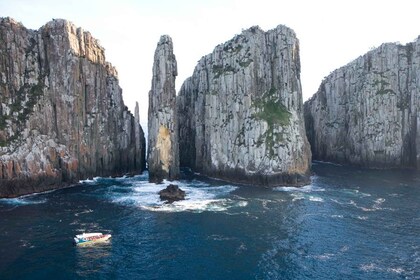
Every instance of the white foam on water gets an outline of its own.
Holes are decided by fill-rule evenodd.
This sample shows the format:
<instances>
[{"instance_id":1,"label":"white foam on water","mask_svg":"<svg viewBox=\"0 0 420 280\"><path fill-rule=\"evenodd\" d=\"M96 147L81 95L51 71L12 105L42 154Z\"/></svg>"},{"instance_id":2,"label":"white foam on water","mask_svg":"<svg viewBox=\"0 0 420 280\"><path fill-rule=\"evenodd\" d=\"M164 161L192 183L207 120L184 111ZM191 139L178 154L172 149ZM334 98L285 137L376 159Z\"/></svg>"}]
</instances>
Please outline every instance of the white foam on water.
<instances>
[{"instance_id":1,"label":"white foam on water","mask_svg":"<svg viewBox=\"0 0 420 280\"><path fill-rule=\"evenodd\" d=\"M406 271L402 268L398 267L394 267L384 268L377 265L373 263L368 263L370 264L364 264L360 266L360 268L361 270L366 272L379 271L385 271L389 273L401 274L405 272Z\"/></svg>"},{"instance_id":2,"label":"white foam on water","mask_svg":"<svg viewBox=\"0 0 420 280\"><path fill-rule=\"evenodd\" d=\"M141 208L151 211L164 212L182 212L187 211L200 213L204 211L221 212L226 210L232 207L243 207L242 205L236 204L231 200L227 199L201 200L189 200L188 199L181 201L177 201L170 204L166 203L161 205L155 206L141 206Z\"/></svg>"},{"instance_id":3,"label":"white foam on water","mask_svg":"<svg viewBox=\"0 0 420 280\"><path fill-rule=\"evenodd\" d=\"M191 182L176 181L170 182L164 181L163 184L159 184L144 182L137 182L133 184L129 193L116 193L111 190L110 197L113 202L125 205L138 207L145 210L157 212L181 212L185 211L196 212L210 211L217 212L225 211L230 208L235 207L245 207L248 202L226 198L226 196L238 187L229 185L217 186L212 186L207 183L195 180ZM168 203L161 201L158 192L166 187L170 184L175 184L186 192L186 199L181 201L176 201L172 203Z\"/></svg>"},{"instance_id":4,"label":"white foam on water","mask_svg":"<svg viewBox=\"0 0 420 280\"><path fill-rule=\"evenodd\" d=\"M324 202L324 201L321 197L313 196L309 196L309 200L315 202Z\"/></svg>"},{"instance_id":5,"label":"white foam on water","mask_svg":"<svg viewBox=\"0 0 420 280\"><path fill-rule=\"evenodd\" d=\"M331 215L332 218L342 218L345 216L341 215Z\"/></svg>"},{"instance_id":6,"label":"white foam on water","mask_svg":"<svg viewBox=\"0 0 420 280\"><path fill-rule=\"evenodd\" d=\"M326 260L331 259L334 255L335 257L335 254L329 253L325 253L325 254L313 256L313 258L320 260Z\"/></svg>"},{"instance_id":7,"label":"white foam on water","mask_svg":"<svg viewBox=\"0 0 420 280\"><path fill-rule=\"evenodd\" d=\"M86 214L91 213L94 211L91 209L87 209L87 210L80 212L74 214L75 217L76 215L76 217L82 214Z\"/></svg>"},{"instance_id":8,"label":"white foam on water","mask_svg":"<svg viewBox=\"0 0 420 280\"><path fill-rule=\"evenodd\" d=\"M319 163L331 165L336 166L344 166L341 164L335 163L327 161L324 161L314 160L312 161L316 164Z\"/></svg>"},{"instance_id":9,"label":"white foam on water","mask_svg":"<svg viewBox=\"0 0 420 280\"><path fill-rule=\"evenodd\" d=\"M396 268L388 268L387 271L388 272L399 274L401 274L406 271L402 268L398 267Z\"/></svg>"},{"instance_id":10,"label":"white foam on water","mask_svg":"<svg viewBox=\"0 0 420 280\"><path fill-rule=\"evenodd\" d=\"M375 205L381 205L384 201L385 203L385 199L383 198L379 198L374 201L375 203Z\"/></svg>"},{"instance_id":11,"label":"white foam on water","mask_svg":"<svg viewBox=\"0 0 420 280\"><path fill-rule=\"evenodd\" d=\"M309 193L301 192L293 192L290 194L293 198L292 199L293 203L295 201L304 200L308 200L312 202L316 202L323 203L324 201L324 199L318 196L312 195L307 194Z\"/></svg>"},{"instance_id":12,"label":"white foam on water","mask_svg":"<svg viewBox=\"0 0 420 280\"><path fill-rule=\"evenodd\" d=\"M2 198L0 199L0 203L4 203L6 204L19 206L35 204L41 204L46 202L48 200L45 198L41 198L43 199L36 198L33 196L30 197L28 196L24 197L14 198Z\"/></svg>"},{"instance_id":13,"label":"white foam on water","mask_svg":"<svg viewBox=\"0 0 420 280\"><path fill-rule=\"evenodd\" d=\"M289 192L302 192L306 193L311 192L316 192L325 191L325 189L311 185L305 185L307 186L299 187L276 187L272 189L276 191Z\"/></svg>"},{"instance_id":14,"label":"white foam on water","mask_svg":"<svg viewBox=\"0 0 420 280\"><path fill-rule=\"evenodd\" d=\"M347 252L349 250L349 246L346 245L344 246L340 249L340 252Z\"/></svg>"},{"instance_id":15,"label":"white foam on water","mask_svg":"<svg viewBox=\"0 0 420 280\"><path fill-rule=\"evenodd\" d=\"M79 180L79 183L82 184L92 184L96 183L99 178L100 177L96 177L92 179Z\"/></svg>"},{"instance_id":16,"label":"white foam on water","mask_svg":"<svg viewBox=\"0 0 420 280\"><path fill-rule=\"evenodd\" d=\"M377 270L379 270L379 268L376 264L372 263L367 263L369 264L362 264L360 267L361 270L365 272L369 272Z\"/></svg>"},{"instance_id":17,"label":"white foam on water","mask_svg":"<svg viewBox=\"0 0 420 280\"><path fill-rule=\"evenodd\" d=\"M366 216L357 216L357 219L362 220L368 220L368 217Z\"/></svg>"},{"instance_id":18,"label":"white foam on water","mask_svg":"<svg viewBox=\"0 0 420 280\"><path fill-rule=\"evenodd\" d=\"M345 188L343 189L339 189L339 192L349 195L359 197L370 197L371 195L372 194L362 192L357 189L349 189Z\"/></svg>"},{"instance_id":19,"label":"white foam on water","mask_svg":"<svg viewBox=\"0 0 420 280\"><path fill-rule=\"evenodd\" d=\"M292 193L291 196L293 197L292 201L304 200L304 196L300 193Z\"/></svg>"}]
</instances>

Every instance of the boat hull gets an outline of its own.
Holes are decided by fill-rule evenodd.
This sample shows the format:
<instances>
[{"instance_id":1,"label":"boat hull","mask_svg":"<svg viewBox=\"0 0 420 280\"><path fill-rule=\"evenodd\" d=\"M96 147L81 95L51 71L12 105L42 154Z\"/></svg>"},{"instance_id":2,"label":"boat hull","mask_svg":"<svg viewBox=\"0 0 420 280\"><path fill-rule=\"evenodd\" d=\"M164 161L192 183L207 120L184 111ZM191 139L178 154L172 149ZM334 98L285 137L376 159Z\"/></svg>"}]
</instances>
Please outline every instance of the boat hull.
<instances>
[{"instance_id":1,"label":"boat hull","mask_svg":"<svg viewBox=\"0 0 420 280\"><path fill-rule=\"evenodd\" d=\"M111 235L110 234L107 234L99 236L84 238L75 238L75 244L82 247L85 246L89 246L99 244L107 243L110 241L111 237Z\"/></svg>"}]
</instances>

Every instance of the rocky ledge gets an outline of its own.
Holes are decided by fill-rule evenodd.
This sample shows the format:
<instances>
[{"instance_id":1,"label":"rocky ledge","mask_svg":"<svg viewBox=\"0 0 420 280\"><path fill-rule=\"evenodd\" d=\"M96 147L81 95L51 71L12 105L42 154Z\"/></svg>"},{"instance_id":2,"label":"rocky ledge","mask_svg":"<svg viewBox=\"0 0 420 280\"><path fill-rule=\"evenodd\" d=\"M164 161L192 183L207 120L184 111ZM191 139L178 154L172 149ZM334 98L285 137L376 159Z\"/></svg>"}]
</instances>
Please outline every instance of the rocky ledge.
<instances>
[{"instance_id":1,"label":"rocky ledge","mask_svg":"<svg viewBox=\"0 0 420 280\"><path fill-rule=\"evenodd\" d=\"M91 35L66 20L53 20L36 31L27 29L21 24L9 18L0 18L0 197L11 197L58 188L75 183L82 179L95 176L122 175L129 172L141 172L145 167L145 142L143 132L138 121L138 109L136 118L128 111L122 100L122 91L118 84L117 71L105 59L104 50Z\"/></svg>"}]
</instances>

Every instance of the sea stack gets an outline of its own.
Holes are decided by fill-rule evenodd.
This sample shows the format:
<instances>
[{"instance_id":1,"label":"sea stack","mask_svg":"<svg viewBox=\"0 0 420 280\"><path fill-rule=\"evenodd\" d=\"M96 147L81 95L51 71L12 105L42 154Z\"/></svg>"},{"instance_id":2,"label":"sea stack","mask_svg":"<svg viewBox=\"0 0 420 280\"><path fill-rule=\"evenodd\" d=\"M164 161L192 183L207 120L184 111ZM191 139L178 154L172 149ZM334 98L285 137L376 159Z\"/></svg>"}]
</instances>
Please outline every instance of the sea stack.
<instances>
[{"instance_id":1,"label":"sea stack","mask_svg":"<svg viewBox=\"0 0 420 280\"><path fill-rule=\"evenodd\" d=\"M178 131L178 124L176 108L176 102L175 79L177 75L177 64L175 56L173 53L173 46L172 39L166 35L162 35L155 51L153 70L152 87L149 93L148 132L148 160L149 180L152 182L159 182L164 179L173 180L179 178L179 154Z\"/></svg>"},{"instance_id":2,"label":"sea stack","mask_svg":"<svg viewBox=\"0 0 420 280\"><path fill-rule=\"evenodd\" d=\"M144 139L143 130L124 104L122 98L122 91L118 83L117 71L105 58L104 50L90 33L65 20L57 19L47 23L37 31L27 29L21 24L9 18L0 18L0 197L12 197L30 193L49 190L75 183L79 180L95 176L113 176L128 173L139 173L145 168L144 155Z\"/></svg>"},{"instance_id":3,"label":"sea stack","mask_svg":"<svg viewBox=\"0 0 420 280\"><path fill-rule=\"evenodd\" d=\"M185 81L178 96L178 112L180 143L180 164L202 174L235 182L259 186L302 185L309 182L311 156L309 144L305 133L300 72L299 42L295 34L290 28L281 25L266 33L257 26L244 31L226 43L218 45L211 54L204 56L198 63L192 76Z\"/></svg>"},{"instance_id":4,"label":"sea stack","mask_svg":"<svg viewBox=\"0 0 420 280\"><path fill-rule=\"evenodd\" d=\"M314 159L354 165L371 168L420 168L420 42L420 36L416 41L403 45L392 43L384 44L362 56L345 66L334 71L323 80L316 94L305 103L305 119L308 138L311 144Z\"/></svg>"}]
</instances>

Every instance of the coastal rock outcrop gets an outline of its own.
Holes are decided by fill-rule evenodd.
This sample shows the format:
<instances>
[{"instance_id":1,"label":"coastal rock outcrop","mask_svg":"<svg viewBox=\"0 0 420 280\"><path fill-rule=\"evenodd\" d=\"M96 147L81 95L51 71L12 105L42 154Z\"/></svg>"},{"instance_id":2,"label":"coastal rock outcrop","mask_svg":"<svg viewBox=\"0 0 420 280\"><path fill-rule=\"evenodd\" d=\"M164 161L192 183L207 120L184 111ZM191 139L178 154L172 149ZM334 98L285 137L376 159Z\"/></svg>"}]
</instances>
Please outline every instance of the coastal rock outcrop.
<instances>
[{"instance_id":1,"label":"coastal rock outcrop","mask_svg":"<svg viewBox=\"0 0 420 280\"><path fill-rule=\"evenodd\" d=\"M302 185L309 181L311 154L304 127L302 94L300 76L299 42L295 34L290 28L281 25L266 33L257 26L244 31L226 43L218 45L211 54L204 56L198 63L192 76L184 82L177 99L179 128L180 164L203 174L236 182L264 186L287 185Z\"/></svg>"},{"instance_id":2,"label":"coastal rock outcrop","mask_svg":"<svg viewBox=\"0 0 420 280\"><path fill-rule=\"evenodd\" d=\"M179 154L178 131L178 121L176 115L176 102L175 79L177 75L177 64L175 56L173 53L173 45L172 40L169 36L165 35L160 38L155 52L153 70L152 87L149 93L148 130L148 162L149 180L152 182L159 182L165 179L173 180L179 178Z\"/></svg>"},{"instance_id":3,"label":"coastal rock outcrop","mask_svg":"<svg viewBox=\"0 0 420 280\"><path fill-rule=\"evenodd\" d=\"M305 103L305 119L308 138L311 144L313 159L348 164L372 168L420 168L420 36L416 41L403 45L395 43L386 43L362 56L348 64L334 71L323 80L316 94Z\"/></svg>"},{"instance_id":4,"label":"coastal rock outcrop","mask_svg":"<svg viewBox=\"0 0 420 280\"><path fill-rule=\"evenodd\" d=\"M122 98L122 91L118 84L117 72L113 66L105 61L104 50L91 35L66 20L53 20L36 31L27 29L21 24L9 18L0 18L0 197L10 197L62 187L76 182L81 179L96 176L123 175L128 172L141 172L145 167L144 135L141 126L124 104Z\"/></svg>"},{"instance_id":5,"label":"coastal rock outcrop","mask_svg":"<svg viewBox=\"0 0 420 280\"><path fill-rule=\"evenodd\" d=\"M186 195L185 191L181 190L177 185L170 184L164 189L160 191L159 192L160 199L168 201L168 203L171 203L175 201L184 200Z\"/></svg>"}]
</instances>

